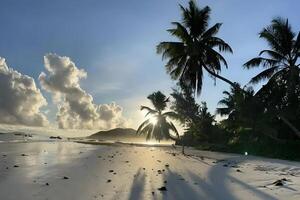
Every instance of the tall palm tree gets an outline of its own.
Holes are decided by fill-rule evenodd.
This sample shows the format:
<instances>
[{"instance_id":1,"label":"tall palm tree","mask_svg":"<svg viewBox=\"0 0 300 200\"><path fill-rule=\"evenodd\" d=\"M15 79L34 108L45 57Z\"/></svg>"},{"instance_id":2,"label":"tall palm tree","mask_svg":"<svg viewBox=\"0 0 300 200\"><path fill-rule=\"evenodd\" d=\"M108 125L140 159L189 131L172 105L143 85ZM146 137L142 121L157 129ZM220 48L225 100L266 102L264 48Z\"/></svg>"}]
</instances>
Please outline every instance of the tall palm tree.
<instances>
[{"instance_id":1,"label":"tall palm tree","mask_svg":"<svg viewBox=\"0 0 300 200\"><path fill-rule=\"evenodd\" d=\"M216 36L222 24L218 23L209 28L210 13L211 9L207 6L201 9L191 0L188 8L184 8L181 4L180 6L182 13L182 22L172 22L174 28L167 30L171 35L176 37L179 41L161 42L157 47L157 53L162 54L162 58L168 60L165 66L167 71L172 78L191 87L199 95L201 91L202 85L203 69L207 71L213 78L218 78L235 87L235 83L219 75L221 71L221 64L224 64L227 68L227 63L224 57L219 52L232 52L231 47L224 41L220 38Z\"/></svg>"},{"instance_id":2,"label":"tall palm tree","mask_svg":"<svg viewBox=\"0 0 300 200\"><path fill-rule=\"evenodd\" d=\"M163 112L166 108L167 107L167 103L169 100L164 94L159 91L151 94L147 97L151 102L155 108L151 108L146 106L141 106L141 110L145 110L147 111L146 118L149 114L150 115L148 119L147 119L139 126L137 130L137 134L146 135L146 139L148 140L152 138L153 138L159 141L165 139L169 139L178 140L179 136L178 132L176 128L172 122L167 119L176 117L176 113L171 111ZM171 134L172 131L175 135Z\"/></svg>"},{"instance_id":3,"label":"tall palm tree","mask_svg":"<svg viewBox=\"0 0 300 200\"><path fill-rule=\"evenodd\" d=\"M293 32L292 28L287 19L284 19L279 17L273 19L270 25L263 29L259 34L260 38L266 40L269 46L269 49L263 50L259 53L259 56L252 59L245 63L244 67L248 69L261 66L265 68L263 71L251 79L250 83L256 84L268 78L268 82L257 94L265 93L267 95L273 94L272 89L275 85L282 84L279 86L285 90L281 97L282 101L280 103L287 100L286 106L287 104L289 110L296 110L296 106L298 105L300 100L296 94L299 93L300 87L300 65L299 61L300 55L300 32L297 34ZM279 113L279 117L300 137L300 131L294 126L291 123L286 117Z\"/></svg>"}]
</instances>

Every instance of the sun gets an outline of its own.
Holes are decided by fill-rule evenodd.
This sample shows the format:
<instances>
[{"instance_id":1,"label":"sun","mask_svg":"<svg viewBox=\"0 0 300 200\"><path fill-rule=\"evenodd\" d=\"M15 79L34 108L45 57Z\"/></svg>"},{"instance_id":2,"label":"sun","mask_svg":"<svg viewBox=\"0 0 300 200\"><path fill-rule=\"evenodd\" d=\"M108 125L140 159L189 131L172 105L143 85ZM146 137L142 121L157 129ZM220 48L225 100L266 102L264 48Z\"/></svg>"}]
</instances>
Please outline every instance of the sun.
<instances>
[{"instance_id":1,"label":"sun","mask_svg":"<svg viewBox=\"0 0 300 200\"><path fill-rule=\"evenodd\" d=\"M151 124L155 125L157 122L157 118L155 117L150 117L149 120Z\"/></svg>"}]
</instances>

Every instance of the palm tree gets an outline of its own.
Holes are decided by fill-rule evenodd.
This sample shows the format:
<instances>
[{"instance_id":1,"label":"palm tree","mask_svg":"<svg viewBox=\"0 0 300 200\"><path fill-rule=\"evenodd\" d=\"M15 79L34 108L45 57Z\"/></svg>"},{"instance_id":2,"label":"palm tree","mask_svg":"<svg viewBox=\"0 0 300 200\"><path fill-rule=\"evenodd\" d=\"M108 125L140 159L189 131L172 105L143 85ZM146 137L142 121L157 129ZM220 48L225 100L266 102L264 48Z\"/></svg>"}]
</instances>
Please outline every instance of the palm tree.
<instances>
[{"instance_id":1,"label":"palm tree","mask_svg":"<svg viewBox=\"0 0 300 200\"><path fill-rule=\"evenodd\" d=\"M197 104L193 95L193 93L192 89L184 85L182 85L173 90L173 93L171 93L172 98L173 96L174 101L172 102L171 109L175 112L176 112L178 116L178 120L185 126L189 124L193 123L198 120L199 110L200 105Z\"/></svg>"},{"instance_id":2,"label":"palm tree","mask_svg":"<svg viewBox=\"0 0 300 200\"><path fill-rule=\"evenodd\" d=\"M224 97L218 103L221 107L217 107L216 113L222 116L228 116L221 123L225 128L234 133L240 132L242 130L251 130L251 134L249 139L253 139L257 140L259 138L263 135L268 137L273 140L280 141L278 138L278 133L276 126L274 123L274 115L265 112L265 108L262 104L260 98L258 98L251 87L243 87L242 90L238 88L233 88L229 91L223 91Z\"/></svg>"},{"instance_id":3,"label":"palm tree","mask_svg":"<svg viewBox=\"0 0 300 200\"><path fill-rule=\"evenodd\" d=\"M259 106L254 97L254 90L250 87L242 89L244 90L239 89L240 85L238 85L239 87L232 87L230 91L223 91L224 97L217 103L222 106L216 109L216 113L221 115L222 116L227 116L227 119L224 121L232 128L238 128L235 126L240 126L245 124L251 124L254 128L254 124L249 122L254 121L256 117L252 115L258 114L259 110L256 110L256 112L251 111L254 107L259 108Z\"/></svg>"},{"instance_id":4,"label":"palm tree","mask_svg":"<svg viewBox=\"0 0 300 200\"><path fill-rule=\"evenodd\" d=\"M235 88L231 88L231 91L223 91L224 97L218 103L218 105L220 105L223 107L219 107L216 109L216 113L222 116L226 116L229 118L227 119L235 120L237 115L236 102L235 93L237 92L233 89Z\"/></svg>"},{"instance_id":5,"label":"palm tree","mask_svg":"<svg viewBox=\"0 0 300 200\"><path fill-rule=\"evenodd\" d=\"M268 82L257 94L265 93L266 95L273 94L272 89L276 85L280 84L285 91L283 93L281 97L282 101L280 103L287 100L286 104L290 110L296 110L299 100L296 94L300 86L300 65L299 61L300 53L300 31L297 36L293 31L288 19L284 19L279 17L273 19L270 25L263 29L259 34L260 38L266 40L270 48L260 52L258 57L253 58L244 64L244 67L248 69L261 66L265 68L263 71L251 79L250 83L256 84L268 78ZM279 118L295 132L300 138L300 131L294 126L290 122L282 113L278 113ZM270 110L276 108L273 106ZM270 100L272 100L271 96Z\"/></svg>"},{"instance_id":6,"label":"palm tree","mask_svg":"<svg viewBox=\"0 0 300 200\"><path fill-rule=\"evenodd\" d=\"M219 52L232 52L231 47L224 41L220 38L216 36L222 24L218 23L209 28L209 22L211 9L207 6L201 9L191 0L188 8L184 8L181 4L180 6L182 13L182 22L172 22L174 28L167 30L171 35L176 37L179 41L161 42L157 47L157 53L162 54L162 58L168 60L165 66L172 79L179 80L179 82L187 85L193 89L199 95L201 91L202 85L203 69L207 71L213 78L218 78L226 82L232 86L235 86L235 83L219 75L221 71L221 64L224 64L227 68L227 63L224 57Z\"/></svg>"},{"instance_id":7,"label":"palm tree","mask_svg":"<svg viewBox=\"0 0 300 200\"><path fill-rule=\"evenodd\" d=\"M172 122L167 119L170 118L174 118L176 117L176 113L171 111L163 112L166 108L167 107L167 103L169 100L164 94L159 91L151 94L147 97L151 102L155 108L151 108L146 106L141 106L141 110L145 110L147 111L146 118L149 114L151 116L143 122L138 128L137 130L137 134L144 135L146 135L146 140L153 138L159 141L165 139L179 140L180 138L177 130L175 126ZM172 133L171 132L175 133L175 137Z\"/></svg>"},{"instance_id":8,"label":"palm tree","mask_svg":"<svg viewBox=\"0 0 300 200\"><path fill-rule=\"evenodd\" d=\"M298 81L294 78L299 79L299 69L300 63L297 62L300 55L300 31L297 37L293 31L287 19L279 18L279 17L272 20L271 25L263 29L259 34L260 38L266 40L270 48L271 49L263 50L259 53L259 56L252 59L245 63L244 66L248 69L255 67L262 66L267 69L265 69L259 74L252 78L250 82L256 84L263 80L267 79L272 80L281 75L285 74L289 74L290 79L288 79L288 82L293 83L293 81ZM264 57L262 56L267 55Z\"/></svg>"}]
</instances>

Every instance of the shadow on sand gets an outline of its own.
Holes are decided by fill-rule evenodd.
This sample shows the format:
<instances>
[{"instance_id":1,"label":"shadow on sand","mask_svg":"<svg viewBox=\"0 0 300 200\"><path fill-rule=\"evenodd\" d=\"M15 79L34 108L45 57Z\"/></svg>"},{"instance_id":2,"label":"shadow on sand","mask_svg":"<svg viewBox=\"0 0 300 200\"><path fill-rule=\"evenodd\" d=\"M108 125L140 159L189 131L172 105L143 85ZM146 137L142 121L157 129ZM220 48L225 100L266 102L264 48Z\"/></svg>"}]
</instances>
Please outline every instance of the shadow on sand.
<instances>
[{"instance_id":1,"label":"shadow on sand","mask_svg":"<svg viewBox=\"0 0 300 200\"><path fill-rule=\"evenodd\" d=\"M252 186L247 183L240 180L230 175L229 174L230 167L223 167L221 162L220 164L213 165L209 171L207 179L202 178L194 172L188 170L188 177L184 177L168 168L166 170L161 176L162 176L161 184L153 186L152 184L149 189L150 190L146 190L147 185L145 180L151 176L147 176L145 171L139 169L132 183L129 199L131 200L142 199L162 199L166 200L170 199L185 200L187 199L192 200L206 199L223 200L237 200L241 198L236 196L231 190L227 183L234 182L235 185L239 187L239 189L247 191L248 195L246 197L250 199L255 197L255 199L272 200L277 200L274 197ZM164 185L167 187L167 191L157 191L160 186ZM152 190L154 193L150 194ZM164 180L166 183L164 184Z\"/></svg>"},{"instance_id":2,"label":"shadow on sand","mask_svg":"<svg viewBox=\"0 0 300 200\"><path fill-rule=\"evenodd\" d=\"M143 199L144 190L145 190L146 179L146 175L142 170L140 167L136 174L133 180L132 187L131 185L130 195L128 199L131 200Z\"/></svg>"},{"instance_id":3,"label":"shadow on sand","mask_svg":"<svg viewBox=\"0 0 300 200\"><path fill-rule=\"evenodd\" d=\"M212 166L208 173L208 180L205 180L194 173L195 172L188 171L189 176L193 182L197 183L204 193L207 198L216 199L221 199L236 200L240 199L233 194L229 187L227 183L231 182L248 192L248 194L253 194L256 199L271 200L277 200L274 197L252 186L247 183L240 180L230 175L229 174L230 167L223 167L221 162L221 164L217 164ZM253 197L249 196L247 197L250 199ZM235 164L241 164L241 162L239 163L236 162Z\"/></svg>"}]
</instances>

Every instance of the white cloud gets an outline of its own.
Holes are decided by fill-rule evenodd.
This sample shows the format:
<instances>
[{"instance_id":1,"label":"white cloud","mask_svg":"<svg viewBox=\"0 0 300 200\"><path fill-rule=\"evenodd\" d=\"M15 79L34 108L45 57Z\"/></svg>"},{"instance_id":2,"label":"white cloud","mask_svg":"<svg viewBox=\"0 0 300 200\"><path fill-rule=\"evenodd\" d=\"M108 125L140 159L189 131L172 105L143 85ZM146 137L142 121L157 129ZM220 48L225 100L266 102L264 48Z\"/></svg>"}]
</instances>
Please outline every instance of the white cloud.
<instances>
[{"instance_id":1,"label":"white cloud","mask_svg":"<svg viewBox=\"0 0 300 200\"><path fill-rule=\"evenodd\" d=\"M57 105L58 109L57 117L57 121L59 128L74 128L79 129L83 128L92 129L106 129L126 126L127 122L122 115L122 107L114 103L97 105L93 103L93 97L80 87L79 80L87 77L87 73L82 69L78 69L76 65L67 57L62 57L55 54L47 54L44 58L45 67L47 71L40 74L39 79L43 89L44 89L52 94L53 100Z\"/></svg>"},{"instance_id":2,"label":"white cloud","mask_svg":"<svg viewBox=\"0 0 300 200\"><path fill-rule=\"evenodd\" d=\"M43 96L40 91L36 86L34 79L26 75L24 75L8 67L5 61L5 59L0 57L0 123L33 126L44 126L48 125L48 121L46 117L40 110L41 107L47 105L47 101Z\"/></svg>"}]
</instances>

